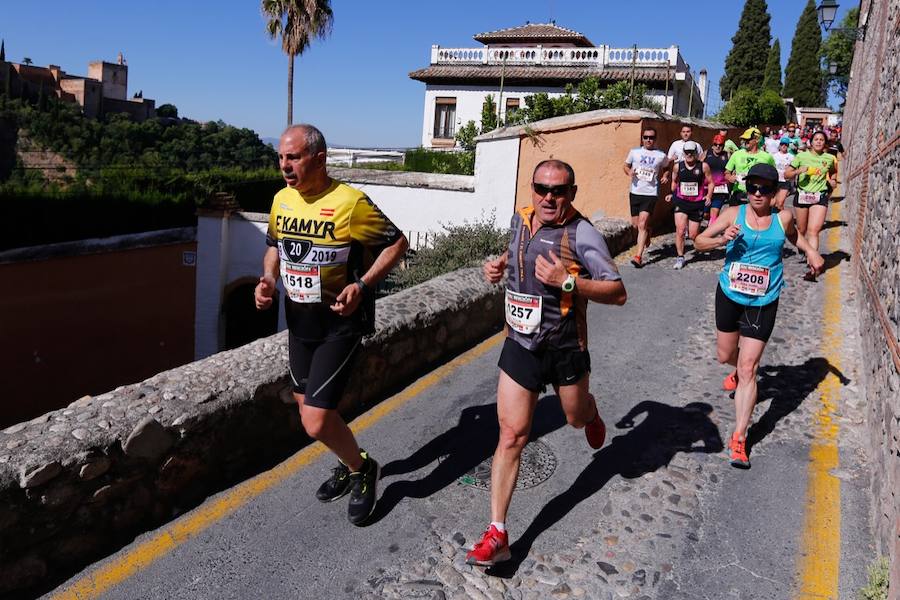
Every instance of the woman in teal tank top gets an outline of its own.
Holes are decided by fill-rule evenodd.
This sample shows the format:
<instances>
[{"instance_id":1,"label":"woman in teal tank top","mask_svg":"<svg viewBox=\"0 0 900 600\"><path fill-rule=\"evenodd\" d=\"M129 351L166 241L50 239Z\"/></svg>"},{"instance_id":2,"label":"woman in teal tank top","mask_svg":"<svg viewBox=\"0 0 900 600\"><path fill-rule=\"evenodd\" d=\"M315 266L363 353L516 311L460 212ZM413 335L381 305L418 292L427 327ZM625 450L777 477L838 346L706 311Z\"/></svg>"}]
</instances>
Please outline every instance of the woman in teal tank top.
<instances>
[{"instance_id":1,"label":"woman in teal tank top","mask_svg":"<svg viewBox=\"0 0 900 600\"><path fill-rule=\"evenodd\" d=\"M763 352L774 327L780 293L784 285L782 254L785 238L805 253L811 272L819 273L824 265L823 257L797 232L790 211L773 212L772 204L778 189L778 172L772 165L755 163L748 173L746 183L749 204L726 208L714 223L695 239L695 248L700 252L724 247L726 251L725 263L718 279L715 301L718 361L736 368L724 379L723 389L735 392L736 421L730 444L732 465L742 468L750 467L746 446L746 438L757 397L756 375Z\"/></svg>"}]
</instances>

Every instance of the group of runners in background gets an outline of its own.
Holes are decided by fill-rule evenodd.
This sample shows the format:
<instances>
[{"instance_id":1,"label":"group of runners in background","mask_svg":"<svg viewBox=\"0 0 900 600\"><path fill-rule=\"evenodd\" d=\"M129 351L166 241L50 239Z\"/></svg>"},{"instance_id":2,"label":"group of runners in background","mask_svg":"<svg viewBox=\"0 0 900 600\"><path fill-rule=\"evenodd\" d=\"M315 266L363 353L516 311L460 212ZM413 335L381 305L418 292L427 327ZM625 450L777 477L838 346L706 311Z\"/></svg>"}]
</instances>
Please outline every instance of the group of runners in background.
<instances>
[{"instance_id":1,"label":"group of runners in background","mask_svg":"<svg viewBox=\"0 0 900 600\"><path fill-rule=\"evenodd\" d=\"M642 131L641 145L630 151L625 160L624 171L631 178L630 209L633 223L638 231L637 250L631 261L637 269L645 265L644 254L651 238L649 222L661 190L665 193L665 201L673 204L676 232L676 259L672 267L682 269L685 264L685 239L695 240L703 225L712 226L725 206L737 206L748 203L746 178L753 164L769 164L779 172L778 190L773 203L775 210L783 210L790 195L797 229L816 250L820 232L824 225L831 193L837 185L837 157L843 153L839 128L799 128L792 124L782 128L767 129L765 134L755 127L748 128L739 137L740 146L727 138L727 130L719 131L708 150L692 139L693 129L689 124L681 127L680 138L672 143L666 154L656 146L657 130L649 126ZM805 278L814 282L815 274L811 269Z\"/></svg>"}]
</instances>

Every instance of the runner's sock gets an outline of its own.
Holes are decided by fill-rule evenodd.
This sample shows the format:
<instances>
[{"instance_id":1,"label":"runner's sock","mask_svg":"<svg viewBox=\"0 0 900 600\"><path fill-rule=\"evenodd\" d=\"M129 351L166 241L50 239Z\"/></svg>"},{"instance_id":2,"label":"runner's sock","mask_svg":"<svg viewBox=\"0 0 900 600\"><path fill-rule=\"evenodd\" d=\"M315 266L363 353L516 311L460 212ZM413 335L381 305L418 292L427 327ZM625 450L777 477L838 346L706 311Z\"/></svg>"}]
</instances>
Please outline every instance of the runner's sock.
<instances>
[{"instance_id":1,"label":"runner's sock","mask_svg":"<svg viewBox=\"0 0 900 600\"><path fill-rule=\"evenodd\" d=\"M504 522L500 522L492 521L491 524L493 526L501 533L506 531Z\"/></svg>"}]
</instances>

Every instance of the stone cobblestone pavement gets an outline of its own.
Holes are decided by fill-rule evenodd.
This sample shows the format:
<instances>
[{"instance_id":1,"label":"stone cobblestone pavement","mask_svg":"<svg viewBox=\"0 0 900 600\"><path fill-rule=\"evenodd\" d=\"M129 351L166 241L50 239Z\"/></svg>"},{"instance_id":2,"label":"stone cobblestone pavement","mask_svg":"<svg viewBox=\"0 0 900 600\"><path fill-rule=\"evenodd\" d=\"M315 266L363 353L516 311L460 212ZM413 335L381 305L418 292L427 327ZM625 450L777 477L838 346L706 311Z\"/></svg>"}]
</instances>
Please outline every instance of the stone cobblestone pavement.
<instances>
[{"instance_id":1,"label":"stone cobblestone pavement","mask_svg":"<svg viewBox=\"0 0 900 600\"><path fill-rule=\"evenodd\" d=\"M710 431L680 440L678 431L661 432L673 438L642 451L633 447L633 472L617 478L587 469L579 478L600 477L603 494L578 499L596 503L593 528L571 531L571 542L565 552L528 544L528 554L511 569L484 570L464 565L464 555L476 532L442 518L433 518L431 530L424 531L426 555L373 571L353 588L347 587L348 597L399 599L404 598L521 600L585 598L610 599L693 598L692 580L702 568L695 548L705 543L700 525L710 518L710 501L719 493L729 465L721 440L728 440L733 422L733 401L720 388L726 369L715 362L713 297L715 285L713 277L721 267L722 252L694 258L689 249L686 269L710 273L710 284L701 290L694 321L670 355L673 367L690 375L673 383L669 405L651 403L644 407L649 418L695 418L700 425L712 405L710 418L722 439ZM818 399L817 384L830 370L819 351L824 283L812 284L802 281L805 268L789 245L785 260L786 287L773 337L767 348L760 371L760 402L754 413L755 426L750 435L754 468L765 469L767 453L784 440L809 438ZM857 388L860 374L857 305L845 253L826 249L827 267L842 269L843 341L842 403L837 419L841 428L840 449L843 464L860 465L866 461L863 438L864 402ZM654 238L646 269L671 269L674 255L671 235ZM787 596L792 582L774 580L765 573L750 573ZM743 568L738 556L724 556L716 568ZM631 252L625 252L616 259L627 283ZM488 503L487 493L479 491L481 503ZM610 436L620 433L610 422ZM554 499L545 508L552 516ZM514 544L521 532L510 532ZM850 474L837 472L837 477L850 478Z\"/></svg>"}]
</instances>

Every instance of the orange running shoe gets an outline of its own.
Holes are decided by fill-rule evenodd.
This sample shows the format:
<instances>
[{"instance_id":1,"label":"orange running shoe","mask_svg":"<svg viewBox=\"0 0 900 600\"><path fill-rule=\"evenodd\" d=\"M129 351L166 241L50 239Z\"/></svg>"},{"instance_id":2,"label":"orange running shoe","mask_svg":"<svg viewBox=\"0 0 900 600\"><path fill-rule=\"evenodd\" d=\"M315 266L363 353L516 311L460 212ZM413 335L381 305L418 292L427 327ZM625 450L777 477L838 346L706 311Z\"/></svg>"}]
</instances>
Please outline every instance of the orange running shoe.
<instances>
[{"instance_id":1,"label":"orange running shoe","mask_svg":"<svg viewBox=\"0 0 900 600\"><path fill-rule=\"evenodd\" d=\"M471 550L466 555L466 564L480 566L491 566L497 563L506 561L511 558L511 554L508 542L508 535L506 531L500 532L494 525L490 525L483 535L481 541L475 544Z\"/></svg>"},{"instance_id":2,"label":"orange running shoe","mask_svg":"<svg viewBox=\"0 0 900 600\"><path fill-rule=\"evenodd\" d=\"M590 447L594 449L600 449L603 445L606 435L606 426L599 414L599 409L596 409L596 402L595 404L595 410L597 410L595 417L588 423L586 425L584 429L587 441Z\"/></svg>"},{"instance_id":3,"label":"orange running shoe","mask_svg":"<svg viewBox=\"0 0 900 600\"><path fill-rule=\"evenodd\" d=\"M722 384L723 390L728 391L732 391L736 390L738 383L737 371L735 370L724 379Z\"/></svg>"},{"instance_id":4,"label":"orange running shoe","mask_svg":"<svg viewBox=\"0 0 900 600\"><path fill-rule=\"evenodd\" d=\"M741 440L736 435L732 437L730 445L731 453L730 462L732 466L739 468L746 469L750 469L750 463L749 458L746 452L746 440Z\"/></svg>"}]
</instances>

